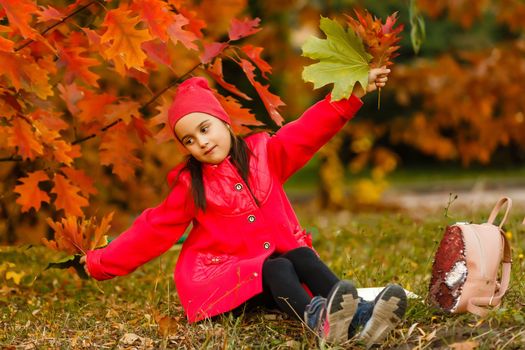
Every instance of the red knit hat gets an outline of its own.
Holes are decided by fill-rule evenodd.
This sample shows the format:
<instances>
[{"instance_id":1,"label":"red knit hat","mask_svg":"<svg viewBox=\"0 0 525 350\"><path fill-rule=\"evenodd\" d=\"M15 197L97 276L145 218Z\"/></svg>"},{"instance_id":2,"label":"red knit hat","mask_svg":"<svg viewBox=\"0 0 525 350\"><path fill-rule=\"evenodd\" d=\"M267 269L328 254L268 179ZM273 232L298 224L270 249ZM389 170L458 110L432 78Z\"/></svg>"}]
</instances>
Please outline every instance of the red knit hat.
<instances>
[{"instance_id":1,"label":"red knit hat","mask_svg":"<svg viewBox=\"0 0 525 350\"><path fill-rule=\"evenodd\" d=\"M174 99L168 111L168 120L170 128L174 133L174 126L181 118L190 113L195 112L200 112L209 114L220 119L229 124L232 124L229 117L209 87L207 80L201 77L193 77L186 80L178 86Z\"/></svg>"}]
</instances>

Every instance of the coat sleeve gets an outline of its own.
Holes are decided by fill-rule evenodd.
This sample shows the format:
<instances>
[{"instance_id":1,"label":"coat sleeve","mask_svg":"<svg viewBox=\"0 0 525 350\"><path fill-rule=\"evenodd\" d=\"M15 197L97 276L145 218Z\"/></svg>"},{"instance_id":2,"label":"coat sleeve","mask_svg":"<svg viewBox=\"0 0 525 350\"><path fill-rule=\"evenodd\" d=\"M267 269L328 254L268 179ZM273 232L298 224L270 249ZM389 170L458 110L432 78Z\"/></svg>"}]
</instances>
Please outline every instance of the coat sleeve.
<instances>
[{"instance_id":1,"label":"coat sleeve","mask_svg":"<svg viewBox=\"0 0 525 350\"><path fill-rule=\"evenodd\" d=\"M185 231L193 217L193 204L189 192L189 184L181 179L174 185L167 198L157 207L147 209L133 222L132 226L120 235L105 248L88 251L86 263L91 276L99 281L127 274L133 271L141 265L158 256L175 244Z\"/></svg>"},{"instance_id":2,"label":"coat sleeve","mask_svg":"<svg viewBox=\"0 0 525 350\"><path fill-rule=\"evenodd\" d=\"M318 102L303 113L301 117L287 124L277 131L268 141L267 147L268 151L268 159L270 167L280 180L282 184L294 173L306 164L318 150L334 136L355 114L359 110L363 103L359 98L353 95L349 98L334 102L330 102L331 95L328 95L325 99Z\"/></svg>"}]
</instances>

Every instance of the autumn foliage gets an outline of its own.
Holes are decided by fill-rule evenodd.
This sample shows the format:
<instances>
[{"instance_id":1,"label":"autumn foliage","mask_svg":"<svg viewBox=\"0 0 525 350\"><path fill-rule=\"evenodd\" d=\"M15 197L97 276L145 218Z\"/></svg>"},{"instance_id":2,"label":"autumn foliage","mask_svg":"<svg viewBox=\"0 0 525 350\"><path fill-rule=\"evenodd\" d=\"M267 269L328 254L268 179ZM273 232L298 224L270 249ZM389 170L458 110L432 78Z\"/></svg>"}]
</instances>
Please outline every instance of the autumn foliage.
<instances>
[{"instance_id":1,"label":"autumn foliage","mask_svg":"<svg viewBox=\"0 0 525 350\"><path fill-rule=\"evenodd\" d=\"M215 81L229 95L216 94L233 121L234 130L241 134L263 125L238 99L250 102L255 98L237 88L234 82L228 82L222 73L224 60L236 63L254 89L275 125L280 126L283 121L278 109L283 103L264 82L271 75L271 66L262 58L263 48L241 43L243 39L260 31L260 20L242 16L246 3L222 5L218 2L204 1L197 5L184 1L141 0L114 2L79 0L72 3L64 1L0 0L0 17L5 25L0 25L0 133L5 136L0 141L0 159L5 165L0 174L5 180L2 191L13 193L4 199L2 217L9 222L9 227L18 226L17 212L28 213L39 222L50 215L54 220L46 220L55 232L55 237L67 232L80 239L68 242L62 239L55 248L72 252L93 248L86 241L86 232L105 230L107 217L103 219L102 226L93 229L94 222L82 218L99 210L107 213L125 201L132 208L141 197L153 205L157 199L167 170L181 160L182 154L173 144L171 131L167 127L167 110L171 102L172 87L191 74L204 75ZM104 189L101 194L97 187L106 186L116 181L120 182L116 189ZM222 18L210 17L209 10L224 14ZM155 144L166 143L166 151L159 151ZM55 221L62 215L67 216L64 222ZM125 199L125 192L135 192ZM107 203L110 197L116 204Z\"/></svg>"}]
</instances>

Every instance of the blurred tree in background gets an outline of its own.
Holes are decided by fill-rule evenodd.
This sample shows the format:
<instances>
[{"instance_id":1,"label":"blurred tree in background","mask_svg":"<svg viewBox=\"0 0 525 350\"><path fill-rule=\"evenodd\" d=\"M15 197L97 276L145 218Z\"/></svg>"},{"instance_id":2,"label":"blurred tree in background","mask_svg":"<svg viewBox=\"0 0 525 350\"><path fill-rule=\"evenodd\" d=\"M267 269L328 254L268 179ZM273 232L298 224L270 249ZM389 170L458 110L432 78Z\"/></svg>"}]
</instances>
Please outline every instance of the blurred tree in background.
<instances>
[{"instance_id":1,"label":"blurred tree in background","mask_svg":"<svg viewBox=\"0 0 525 350\"><path fill-rule=\"evenodd\" d=\"M490 164L496 158L509 164L523 164L525 143L524 107L525 79L525 3L519 0L445 1L418 0L414 3L425 18L427 36L417 56L410 43L409 0L367 1L232 0L224 1L202 0L68 1L0 0L0 194L0 242L39 242L42 236L51 234L45 219L50 217L55 221L66 214L81 217L102 216L113 211L112 231L122 232L142 209L157 204L168 192L164 175L184 157L164 124L173 88L179 80L193 73L214 79L222 103L234 117L238 133L250 131L241 123L261 127L254 117L275 131L281 123L279 107L286 122L298 117L311 104L329 92L329 88L314 91L301 78L302 68L312 61L301 56L301 46L310 35L319 36L319 15L342 20L356 7L365 8L382 19L397 10L405 26L401 51L382 96L381 110L377 110L375 93L365 97L365 108L319 154L322 205L327 208L342 208L354 203L374 203L387 185L386 175L404 163L430 156L437 161L457 162L466 166L473 164ZM346 173L367 174L353 184L351 196L344 195Z\"/></svg>"}]
</instances>

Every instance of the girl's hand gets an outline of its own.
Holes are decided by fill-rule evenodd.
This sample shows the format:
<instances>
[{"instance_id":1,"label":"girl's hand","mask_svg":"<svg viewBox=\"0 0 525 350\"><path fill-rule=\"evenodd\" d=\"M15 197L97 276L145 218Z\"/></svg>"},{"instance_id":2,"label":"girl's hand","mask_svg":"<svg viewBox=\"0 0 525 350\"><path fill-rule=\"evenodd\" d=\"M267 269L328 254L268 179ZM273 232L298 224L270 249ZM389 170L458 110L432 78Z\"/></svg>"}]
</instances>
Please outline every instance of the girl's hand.
<instances>
[{"instance_id":1,"label":"girl's hand","mask_svg":"<svg viewBox=\"0 0 525 350\"><path fill-rule=\"evenodd\" d=\"M386 68L386 66L379 68L375 68L371 69L369 73L368 78L369 83L365 92L359 83L355 85L352 93L357 97L361 98L367 93L376 90L377 88L381 88L385 86L388 79L388 74L390 73L390 69Z\"/></svg>"},{"instance_id":2,"label":"girl's hand","mask_svg":"<svg viewBox=\"0 0 525 350\"><path fill-rule=\"evenodd\" d=\"M81 257L79 262L83 265L85 271L88 276L91 277L91 276L87 267L86 261L86 257L85 255Z\"/></svg>"}]
</instances>

